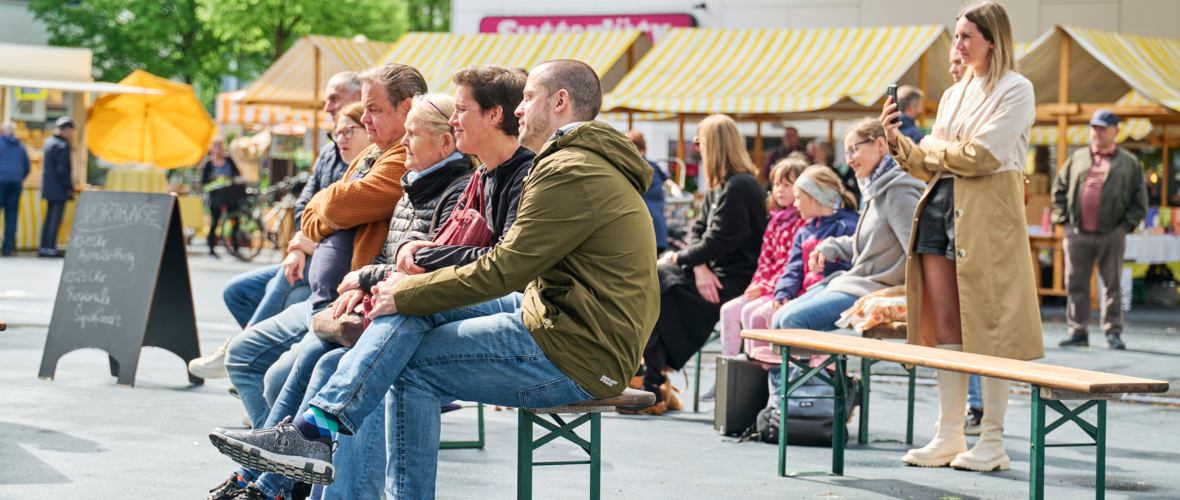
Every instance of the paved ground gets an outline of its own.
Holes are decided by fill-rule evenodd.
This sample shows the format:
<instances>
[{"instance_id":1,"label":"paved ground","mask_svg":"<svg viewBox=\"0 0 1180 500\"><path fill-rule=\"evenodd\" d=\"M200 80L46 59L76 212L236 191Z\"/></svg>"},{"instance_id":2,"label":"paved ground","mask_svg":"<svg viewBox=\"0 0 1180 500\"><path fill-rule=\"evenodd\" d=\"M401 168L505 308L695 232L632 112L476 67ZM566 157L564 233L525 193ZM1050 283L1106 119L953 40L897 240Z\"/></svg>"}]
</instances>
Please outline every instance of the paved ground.
<instances>
[{"instance_id":1,"label":"paved ground","mask_svg":"<svg viewBox=\"0 0 1180 500\"><path fill-rule=\"evenodd\" d=\"M62 357L53 382L36 378L62 262L32 258L0 259L0 316L11 328L0 334L0 391L6 404L0 406L0 499L73 498L98 499L153 498L202 498L204 491L221 481L235 466L209 446L206 433L215 426L240 427L244 409L229 395L226 380L212 380L202 386L189 386L180 359L156 348L144 348L134 388L118 387L108 372L106 354L96 350L80 350ZM987 474L904 467L898 460L908 447L893 441L850 446L846 458L846 477L776 478L774 445L735 442L712 431L712 405L702 405L703 413L677 412L659 418L604 416L603 497L608 498L879 498L918 499L1027 498L1029 416L1027 395L1012 395L1005 439L1013 470ZM1177 498L1180 490L1180 409L1175 405L1113 403L1109 409L1108 498ZM1179 395L1180 311L1158 310L1137 311L1129 317L1126 352L1097 349L1064 351L1054 346L1065 334L1059 310L1046 310L1045 339L1049 346L1045 362L1165 379L1173 383L1172 395ZM486 449L441 451L438 492L439 498L514 498L516 413L488 411ZM192 256L190 263L202 348L208 353L238 329L219 298L222 284L233 275L256 265ZM1056 448L1049 451L1046 498L1089 498L1093 493L1094 451L1084 448ZM904 385L875 383L873 405L873 439L904 440ZM589 474L584 466L539 469L535 476L536 498L584 498ZM918 389L916 439L920 445L930 439L937 401L933 388ZM790 447L791 469L820 470L831 464L828 448ZM462 439L474 436L474 409L444 416L444 439ZM573 460L581 451L571 445L557 444L538 451L538 460ZM1052 434L1050 442L1082 441L1081 431L1069 429ZM711 359L701 374L706 386L713 382ZM880 364L874 371L900 373L900 368Z\"/></svg>"}]
</instances>

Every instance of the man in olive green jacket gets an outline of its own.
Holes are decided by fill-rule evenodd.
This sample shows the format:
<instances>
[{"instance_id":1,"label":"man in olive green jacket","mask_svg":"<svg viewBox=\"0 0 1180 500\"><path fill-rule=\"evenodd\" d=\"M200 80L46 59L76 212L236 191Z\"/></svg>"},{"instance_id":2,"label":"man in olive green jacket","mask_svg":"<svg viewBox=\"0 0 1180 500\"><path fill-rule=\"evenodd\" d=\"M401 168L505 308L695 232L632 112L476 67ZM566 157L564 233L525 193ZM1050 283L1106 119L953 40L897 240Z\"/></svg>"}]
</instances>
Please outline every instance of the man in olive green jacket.
<instances>
[{"instance_id":1,"label":"man in olive green jacket","mask_svg":"<svg viewBox=\"0 0 1180 500\"><path fill-rule=\"evenodd\" d=\"M1101 312L1101 325L1111 349L1126 349L1120 335L1123 327L1121 304L1121 276L1126 234L1134 230L1143 219L1147 209L1146 187L1142 170L1135 156L1116 144L1119 127L1118 119L1110 110L1097 110L1090 121L1090 148L1076 150L1058 172L1053 184L1053 223L1065 225L1064 247L1068 295L1067 306L1067 323L1071 336L1059 344L1068 347L1084 347L1089 345L1087 330L1090 313L1090 284L1092 269L1096 261L1105 289Z\"/></svg>"},{"instance_id":2,"label":"man in olive green jacket","mask_svg":"<svg viewBox=\"0 0 1180 500\"><path fill-rule=\"evenodd\" d=\"M516 221L500 243L474 263L412 277L395 273L373 289L375 318L355 347L342 358L336 372L311 400L309 410L292 423L242 434L217 429L211 437L223 452L255 469L288 470L305 481L331 482L331 446L337 432L351 434L393 387L385 410L391 413L387 444L389 496L400 498L433 498L439 441L439 405L456 399L523 408L548 408L620 394L636 370L660 309L651 218L642 199L655 173L625 136L609 126L593 120L601 105L601 87L593 68L579 61L560 60L545 62L530 73L519 108L521 145L538 152L524 186Z\"/></svg>"}]
</instances>

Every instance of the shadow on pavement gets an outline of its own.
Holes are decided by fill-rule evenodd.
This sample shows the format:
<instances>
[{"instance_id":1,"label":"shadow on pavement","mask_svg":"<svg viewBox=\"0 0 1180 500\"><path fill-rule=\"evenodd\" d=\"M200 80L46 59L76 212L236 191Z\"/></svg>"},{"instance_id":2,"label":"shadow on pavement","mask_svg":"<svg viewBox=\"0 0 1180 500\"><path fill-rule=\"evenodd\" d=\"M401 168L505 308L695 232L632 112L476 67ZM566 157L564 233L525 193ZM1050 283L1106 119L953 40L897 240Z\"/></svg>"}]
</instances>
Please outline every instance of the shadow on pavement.
<instances>
[{"instance_id":1,"label":"shadow on pavement","mask_svg":"<svg viewBox=\"0 0 1180 500\"><path fill-rule=\"evenodd\" d=\"M931 499L954 498L958 500L979 500L980 497L965 495L948 490L939 489L899 480L887 479L867 479L851 478L847 477L831 479L831 484L872 492L881 495L902 499Z\"/></svg>"},{"instance_id":2,"label":"shadow on pavement","mask_svg":"<svg viewBox=\"0 0 1180 500\"><path fill-rule=\"evenodd\" d=\"M56 484L72 482L69 478L25 449L22 445L30 446L41 450L71 453L95 453L106 451L96 443L59 432L26 425L5 422L0 424L0 484Z\"/></svg>"}]
</instances>

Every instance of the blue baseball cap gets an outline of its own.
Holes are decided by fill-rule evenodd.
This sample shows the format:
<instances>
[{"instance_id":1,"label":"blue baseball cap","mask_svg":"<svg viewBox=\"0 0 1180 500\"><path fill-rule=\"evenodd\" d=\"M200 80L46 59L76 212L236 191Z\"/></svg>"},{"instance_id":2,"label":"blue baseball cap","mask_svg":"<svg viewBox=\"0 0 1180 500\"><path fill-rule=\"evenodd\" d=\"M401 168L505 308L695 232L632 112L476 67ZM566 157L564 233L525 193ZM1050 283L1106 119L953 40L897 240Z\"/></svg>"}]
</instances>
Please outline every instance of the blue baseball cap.
<instances>
[{"instance_id":1,"label":"blue baseball cap","mask_svg":"<svg viewBox=\"0 0 1180 500\"><path fill-rule=\"evenodd\" d=\"M1095 111L1088 125L1110 127L1118 127L1119 123L1118 117L1109 109L1100 109Z\"/></svg>"}]
</instances>

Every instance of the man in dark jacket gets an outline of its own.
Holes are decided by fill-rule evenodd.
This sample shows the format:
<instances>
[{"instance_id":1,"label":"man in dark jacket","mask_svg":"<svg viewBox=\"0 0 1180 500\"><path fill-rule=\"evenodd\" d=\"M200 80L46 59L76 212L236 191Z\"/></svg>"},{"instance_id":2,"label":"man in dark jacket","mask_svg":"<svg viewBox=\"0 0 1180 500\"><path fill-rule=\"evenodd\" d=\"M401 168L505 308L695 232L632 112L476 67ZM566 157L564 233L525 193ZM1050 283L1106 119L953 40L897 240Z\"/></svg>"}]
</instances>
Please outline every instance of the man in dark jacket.
<instances>
[{"instance_id":1,"label":"man in dark jacket","mask_svg":"<svg viewBox=\"0 0 1180 500\"><path fill-rule=\"evenodd\" d=\"M22 185L30 170L30 164L27 152L24 145L14 136L16 127L12 121L5 121L0 127L0 207L5 213L5 227L2 251L2 256L11 256L15 249L15 241L19 209L19 202L22 190Z\"/></svg>"},{"instance_id":2,"label":"man in dark jacket","mask_svg":"<svg viewBox=\"0 0 1180 500\"><path fill-rule=\"evenodd\" d=\"M792 126L788 126L784 128L782 143L767 156L762 166L759 175L759 181L766 185L770 185L769 175L774 165L779 161L787 157L794 152L804 152L804 148L797 128Z\"/></svg>"},{"instance_id":3,"label":"man in dark jacket","mask_svg":"<svg viewBox=\"0 0 1180 500\"><path fill-rule=\"evenodd\" d=\"M1059 170L1053 184L1053 223L1065 225L1064 247L1067 295L1067 323L1071 335L1059 345L1082 347L1089 346L1087 327L1090 314L1090 280L1095 261L1105 287L1101 308L1101 326L1112 349L1126 349L1120 335L1123 328L1121 282L1126 234L1135 230L1147 212L1147 195L1143 172L1135 156L1118 145L1119 120L1113 112L1103 109L1095 112L1090 123L1090 148L1076 150Z\"/></svg>"},{"instance_id":4,"label":"man in dark jacket","mask_svg":"<svg viewBox=\"0 0 1180 500\"><path fill-rule=\"evenodd\" d=\"M601 88L595 71L583 62L564 60L547 62L531 72L517 116L521 118L521 144L540 152L523 188L517 220L501 243L474 263L418 276L395 274L375 288L374 321L325 386L311 400L311 409L290 423L245 434L216 429L210 438L223 452L264 468L293 463L289 469L320 483L332 480L332 442L338 432L350 435L378 405L386 401L386 391L392 386L387 411L398 416L398 425L389 427L387 494L398 498L435 498L440 403L457 399L524 408L560 406L621 393L637 367L658 310L654 236L641 194L648 189L653 173L627 138L604 123L592 121L601 107Z\"/></svg>"},{"instance_id":5,"label":"man in dark jacket","mask_svg":"<svg viewBox=\"0 0 1180 500\"><path fill-rule=\"evenodd\" d=\"M71 146L69 142L75 134L76 124L68 117L61 117L56 122L56 133L45 140L43 148L42 196L47 202L47 209L41 235L40 245L38 253L39 257L64 257L57 249L57 242L66 202L74 197L74 189L72 179Z\"/></svg>"},{"instance_id":6,"label":"man in dark jacket","mask_svg":"<svg viewBox=\"0 0 1180 500\"><path fill-rule=\"evenodd\" d=\"M916 125L914 118L919 116L921 112L923 92L916 87L907 85L898 88L898 109L901 110L901 125L898 131L913 140L915 144L919 144L925 135Z\"/></svg>"}]
</instances>

